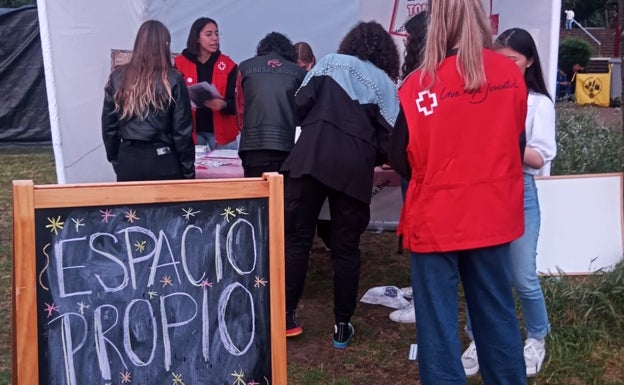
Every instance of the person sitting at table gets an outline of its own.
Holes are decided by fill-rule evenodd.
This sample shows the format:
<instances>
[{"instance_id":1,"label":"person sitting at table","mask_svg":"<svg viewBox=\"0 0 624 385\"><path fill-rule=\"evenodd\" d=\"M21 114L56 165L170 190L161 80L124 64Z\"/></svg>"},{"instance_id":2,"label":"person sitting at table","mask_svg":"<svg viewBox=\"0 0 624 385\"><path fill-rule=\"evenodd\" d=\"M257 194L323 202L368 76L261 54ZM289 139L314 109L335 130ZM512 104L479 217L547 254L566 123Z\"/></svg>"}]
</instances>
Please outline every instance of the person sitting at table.
<instances>
[{"instance_id":1,"label":"person sitting at table","mask_svg":"<svg viewBox=\"0 0 624 385\"><path fill-rule=\"evenodd\" d=\"M307 72L295 63L296 53L292 42L283 34L276 32L270 32L258 43L256 56L239 63L236 100L241 137L239 148L239 157L241 158L245 177L259 177L264 172L278 172L294 145L296 126L294 111L295 95Z\"/></svg>"},{"instance_id":2,"label":"person sitting at table","mask_svg":"<svg viewBox=\"0 0 624 385\"><path fill-rule=\"evenodd\" d=\"M141 25L135 39L133 54L129 63L119 67L112 72L105 88L105 95L101 120L103 140L108 161L112 163L118 181L158 180L167 179L193 179L195 175L194 161L195 153L192 135L193 127L189 94L183 78L178 71L172 68L170 48L170 33L160 21L148 20Z\"/></svg>"},{"instance_id":3,"label":"person sitting at table","mask_svg":"<svg viewBox=\"0 0 624 385\"><path fill-rule=\"evenodd\" d=\"M569 100L571 92L571 88L572 82L568 78L567 74L563 70L559 68L557 72L556 80L556 84L555 99L558 100Z\"/></svg>"},{"instance_id":4,"label":"person sitting at table","mask_svg":"<svg viewBox=\"0 0 624 385\"><path fill-rule=\"evenodd\" d=\"M350 320L356 308L361 260L359 247L360 237L369 224L371 195L375 166L383 164L386 159L390 132L399 111L395 82L399 71L399 55L391 35L377 22L359 22L342 40L337 54L330 54L320 59L307 75L295 98L297 115L302 119L300 136L282 168L285 178L286 325L286 336L291 337L303 333L295 314L303 290L316 223L324 201L328 198L331 221L330 245L334 274L334 316L333 347L345 349L356 332Z\"/></svg>"}]
</instances>

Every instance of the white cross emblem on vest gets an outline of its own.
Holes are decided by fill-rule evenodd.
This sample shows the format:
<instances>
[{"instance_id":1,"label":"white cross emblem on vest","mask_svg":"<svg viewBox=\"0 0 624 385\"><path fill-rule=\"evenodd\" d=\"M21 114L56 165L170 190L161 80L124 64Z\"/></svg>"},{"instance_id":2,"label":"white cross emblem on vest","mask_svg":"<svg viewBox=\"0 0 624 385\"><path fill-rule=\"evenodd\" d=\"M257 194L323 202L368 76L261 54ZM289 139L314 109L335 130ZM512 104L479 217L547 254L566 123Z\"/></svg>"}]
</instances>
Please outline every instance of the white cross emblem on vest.
<instances>
[{"instance_id":1,"label":"white cross emblem on vest","mask_svg":"<svg viewBox=\"0 0 624 385\"><path fill-rule=\"evenodd\" d=\"M437 97L435 93L431 93L427 90L420 92L416 100L416 104L419 112L423 113L426 116L433 114L434 108L438 106Z\"/></svg>"}]
</instances>

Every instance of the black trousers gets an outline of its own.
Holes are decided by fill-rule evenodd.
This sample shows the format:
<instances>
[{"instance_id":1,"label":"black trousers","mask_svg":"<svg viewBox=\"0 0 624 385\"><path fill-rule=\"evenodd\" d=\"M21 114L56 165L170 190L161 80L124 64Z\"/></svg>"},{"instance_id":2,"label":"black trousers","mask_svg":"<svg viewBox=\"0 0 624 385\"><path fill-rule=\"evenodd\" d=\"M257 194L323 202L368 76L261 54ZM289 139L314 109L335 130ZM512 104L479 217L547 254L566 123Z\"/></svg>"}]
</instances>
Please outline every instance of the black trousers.
<instances>
[{"instance_id":1,"label":"black trousers","mask_svg":"<svg viewBox=\"0 0 624 385\"><path fill-rule=\"evenodd\" d=\"M171 147L166 144L158 142L151 142L131 140L123 140L120 146L117 163L115 170L117 177L117 181L133 181L156 180L181 179L183 178L179 162L175 153Z\"/></svg>"},{"instance_id":2,"label":"black trousers","mask_svg":"<svg viewBox=\"0 0 624 385\"><path fill-rule=\"evenodd\" d=\"M259 165L244 165L244 177L261 177L263 173L268 172L279 172L282 165L284 161L280 159L280 161L269 161L265 164Z\"/></svg>"},{"instance_id":3,"label":"black trousers","mask_svg":"<svg viewBox=\"0 0 624 385\"><path fill-rule=\"evenodd\" d=\"M361 262L359 244L361 235L367 227L370 219L370 209L369 205L327 186L310 176L295 178L285 177L285 244L286 266L286 312L295 310L302 295L307 271L310 251L315 233L316 224L323 202L328 198L331 220L330 239L334 278L334 316L336 322L348 322L353 314L356 306Z\"/></svg>"}]
</instances>

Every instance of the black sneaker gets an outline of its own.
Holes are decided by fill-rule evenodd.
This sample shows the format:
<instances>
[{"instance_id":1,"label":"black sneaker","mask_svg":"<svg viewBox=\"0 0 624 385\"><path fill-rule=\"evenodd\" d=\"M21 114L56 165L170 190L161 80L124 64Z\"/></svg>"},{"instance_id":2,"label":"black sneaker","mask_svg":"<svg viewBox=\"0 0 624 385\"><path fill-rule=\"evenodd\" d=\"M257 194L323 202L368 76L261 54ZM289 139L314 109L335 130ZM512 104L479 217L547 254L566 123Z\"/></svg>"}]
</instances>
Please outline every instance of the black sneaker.
<instances>
[{"instance_id":1,"label":"black sneaker","mask_svg":"<svg viewBox=\"0 0 624 385\"><path fill-rule=\"evenodd\" d=\"M293 312L287 312L286 315L286 337L292 337L300 335L303 331L301 326L299 324L296 315L296 311L291 311Z\"/></svg>"},{"instance_id":2,"label":"black sneaker","mask_svg":"<svg viewBox=\"0 0 624 385\"><path fill-rule=\"evenodd\" d=\"M340 349L345 349L348 345L353 336L354 336L355 332L353 325L350 323L341 322L334 325L333 344L334 347Z\"/></svg>"}]
</instances>

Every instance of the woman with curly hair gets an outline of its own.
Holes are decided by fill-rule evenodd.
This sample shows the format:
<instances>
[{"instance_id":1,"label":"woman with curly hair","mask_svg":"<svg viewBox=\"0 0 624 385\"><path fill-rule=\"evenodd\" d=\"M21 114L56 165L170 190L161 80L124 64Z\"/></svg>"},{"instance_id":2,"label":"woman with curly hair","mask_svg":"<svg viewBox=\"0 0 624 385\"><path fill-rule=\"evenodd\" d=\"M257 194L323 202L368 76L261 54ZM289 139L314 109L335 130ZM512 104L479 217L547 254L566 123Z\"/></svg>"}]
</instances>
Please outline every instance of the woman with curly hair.
<instances>
[{"instance_id":1,"label":"woman with curly hair","mask_svg":"<svg viewBox=\"0 0 624 385\"><path fill-rule=\"evenodd\" d=\"M283 33L271 32L260 41L257 47L257 55L240 63L236 95L238 119L241 130L241 139L239 149L239 155L242 161L245 177L259 177L264 172L278 172L294 145L296 125L294 113L294 102L295 94L307 72L295 63L296 51L291 41Z\"/></svg>"},{"instance_id":2,"label":"woman with curly hair","mask_svg":"<svg viewBox=\"0 0 624 385\"><path fill-rule=\"evenodd\" d=\"M427 12L423 11L410 18L404 25L405 31L407 34L405 45L405 56L401 76L403 79L419 67L422 61L422 57L425 43L427 27Z\"/></svg>"},{"instance_id":3,"label":"woman with curly hair","mask_svg":"<svg viewBox=\"0 0 624 385\"><path fill-rule=\"evenodd\" d=\"M302 293L317 219L324 201L328 198L331 221L330 240L334 277L334 320L333 347L345 349L356 332L350 321L356 306L360 270L360 237L367 227L370 219L370 203L375 165L382 165L386 158L390 132L399 111L395 82L399 72L399 59L397 49L390 35L377 22L360 22L342 40L337 54L330 54L320 59L306 76L295 97L296 111L301 120L301 135L282 168L285 177L286 315L286 336L293 336L303 333L295 314Z\"/></svg>"}]
</instances>

